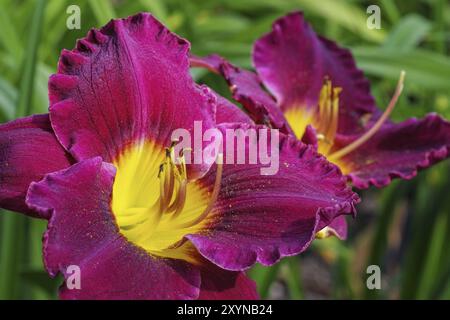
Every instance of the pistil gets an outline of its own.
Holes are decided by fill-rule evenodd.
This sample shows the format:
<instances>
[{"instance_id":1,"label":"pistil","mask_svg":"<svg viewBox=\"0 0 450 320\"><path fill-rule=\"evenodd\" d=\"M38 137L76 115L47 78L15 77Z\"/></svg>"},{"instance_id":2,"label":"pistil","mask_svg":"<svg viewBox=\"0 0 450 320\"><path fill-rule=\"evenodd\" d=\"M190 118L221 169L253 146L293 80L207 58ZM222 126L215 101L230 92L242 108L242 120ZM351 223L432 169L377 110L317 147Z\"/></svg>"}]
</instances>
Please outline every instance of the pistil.
<instances>
[{"instance_id":1,"label":"pistil","mask_svg":"<svg viewBox=\"0 0 450 320\"><path fill-rule=\"evenodd\" d=\"M372 127L364 134L359 138L350 144L328 156L329 161L336 161L350 153L358 148L373 137L387 120L392 112L400 96L403 89L404 80L405 76L405 72L401 71L395 92L388 106L385 111L382 115Z\"/></svg>"}]
</instances>

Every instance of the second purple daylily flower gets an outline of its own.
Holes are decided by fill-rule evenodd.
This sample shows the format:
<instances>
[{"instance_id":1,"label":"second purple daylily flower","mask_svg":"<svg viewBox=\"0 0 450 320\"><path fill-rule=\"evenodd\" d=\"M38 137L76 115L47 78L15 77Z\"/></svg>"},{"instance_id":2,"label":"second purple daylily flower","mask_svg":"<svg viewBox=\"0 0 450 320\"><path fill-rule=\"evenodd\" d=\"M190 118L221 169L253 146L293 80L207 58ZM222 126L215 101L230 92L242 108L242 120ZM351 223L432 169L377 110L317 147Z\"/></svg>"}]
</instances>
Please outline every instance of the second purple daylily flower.
<instances>
[{"instance_id":1,"label":"second purple daylily flower","mask_svg":"<svg viewBox=\"0 0 450 320\"><path fill-rule=\"evenodd\" d=\"M255 122L278 128L302 141L315 145L319 152L338 165L355 187L366 188L372 185L379 187L387 186L393 178L411 179L418 171L448 157L450 153L450 123L435 114L429 114L423 119L410 119L398 124L392 122L387 119L400 93L403 80L401 80L391 103L384 113L378 109L370 92L370 86L362 71L358 69L349 50L342 48L332 41L317 35L305 20L302 13L296 12L281 18L274 23L272 31L255 42L253 54L253 62L257 73L238 68L215 55L204 58L191 57L191 65L205 67L223 75L229 84L235 99L241 103ZM262 89L263 84L269 93Z\"/></svg>"}]
</instances>

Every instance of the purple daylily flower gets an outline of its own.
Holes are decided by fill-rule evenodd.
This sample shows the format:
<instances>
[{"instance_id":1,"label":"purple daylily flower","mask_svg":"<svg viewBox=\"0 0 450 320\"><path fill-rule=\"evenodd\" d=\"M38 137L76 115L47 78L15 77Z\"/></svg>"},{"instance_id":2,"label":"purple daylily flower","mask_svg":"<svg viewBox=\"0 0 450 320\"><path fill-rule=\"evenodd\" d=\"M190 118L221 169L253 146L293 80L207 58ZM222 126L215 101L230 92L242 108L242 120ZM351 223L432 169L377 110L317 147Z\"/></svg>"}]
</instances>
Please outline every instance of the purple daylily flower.
<instances>
[{"instance_id":1,"label":"purple daylily flower","mask_svg":"<svg viewBox=\"0 0 450 320\"><path fill-rule=\"evenodd\" d=\"M224 76L231 88L234 98L241 103L256 123L262 123L281 130L317 147L319 152L338 165L355 187L362 189L372 186L383 187L389 184L393 178L412 179L418 171L448 157L450 153L450 123L435 114L430 114L421 120L413 118L400 123L394 123L388 120L388 116L395 104L401 90L402 80L393 99L384 114L377 108L370 92L370 85L362 71L357 68L350 51L339 46L334 42L316 34L299 11L278 19L273 25L272 31L255 42L253 53L253 62L257 73L241 69L214 55L204 58L191 57L191 65L205 67ZM271 93L262 90L262 85Z\"/></svg>"},{"instance_id":2,"label":"purple daylily flower","mask_svg":"<svg viewBox=\"0 0 450 320\"><path fill-rule=\"evenodd\" d=\"M285 256L298 254L306 249L317 233L347 214L355 214L354 204L359 200L347 185L338 168L317 153L315 149L286 134L280 134L279 158L281 167L275 176L261 176L259 164L234 164L188 165L173 162L168 155L172 150L171 132L180 127L192 131L195 121L203 121L203 130L214 128L219 130L255 128L255 124L233 104L206 87L195 84L189 74L189 43L169 31L149 14L138 14L126 19L114 20L99 30L92 29L86 38L79 40L74 51L62 51L57 73L49 79L50 110L48 115L37 115L16 120L0 126L0 206L48 220L48 228L44 236L44 264L51 277L61 272L67 280L67 266L78 265L81 271L81 290L61 287L60 297L70 299L253 299L257 296L254 283L242 272L257 262L270 266ZM250 141L237 147L248 150Z\"/></svg>"}]
</instances>

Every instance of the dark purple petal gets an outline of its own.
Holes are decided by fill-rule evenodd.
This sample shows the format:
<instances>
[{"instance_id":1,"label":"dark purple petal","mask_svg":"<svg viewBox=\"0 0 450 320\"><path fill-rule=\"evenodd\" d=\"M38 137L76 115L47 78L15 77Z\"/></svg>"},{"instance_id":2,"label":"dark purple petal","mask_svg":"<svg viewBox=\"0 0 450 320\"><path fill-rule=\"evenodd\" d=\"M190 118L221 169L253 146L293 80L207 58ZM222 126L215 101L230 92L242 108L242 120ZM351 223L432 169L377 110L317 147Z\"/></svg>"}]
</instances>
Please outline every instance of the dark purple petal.
<instances>
[{"instance_id":1,"label":"dark purple petal","mask_svg":"<svg viewBox=\"0 0 450 320\"><path fill-rule=\"evenodd\" d=\"M307 125L305 129L305 132L301 140L303 143L308 144L314 146L317 150L318 146L317 133L313 126L311 125Z\"/></svg>"},{"instance_id":2,"label":"dark purple petal","mask_svg":"<svg viewBox=\"0 0 450 320\"><path fill-rule=\"evenodd\" d=\"M316 34L299 11L278 19L274 24L271 32L256 41L253 54L254 63L258 74L265 85L276 98L278 103L284 111L290 108L314 108L317 104L321 87L326 75L331 79L333 86L337 86L343 89L340 95L340 107L338 132L345 133L353 133L362 130L361 117L366 114L375 113L376 109L374 100L370 93L369 81L364 77L363 72L356 67L353 57L349 50L340 47L335 43Z\"/></svg>"},{"instance_id":3,"label":"dark purple petal","mask_svg":"<svg viewBox=\"0 0 450 320\"><path fill-rule=\"evenodd\" d=\"M197 57L191 57L191 65L195 67L203 67L208 69L223 76L230 87L234 99L240 103L256 123L269 125L270 127L279 129L285 133L293 133L281 110L276 104L274 100L268 93L263 90L262 85L256 74L247 70L238 68L217 55L211 55L203 58Z\"/></svg>"},{"instance_id":4,"label":"dark purple petal","mask_svg":"<svg viewBox=\"0 0 450 320\"><path fill-rule=\"evenodd\" d=\"M49 84L50 98L50 114L53 128L62 144L79 160L101 155L105 161L111 162L129 145L145 139L155 141L162 146L170 145L170 135L174 129L182 128L193 130L195 120L202 120L204 131L214 125L215 98L208 88L196 86L190 75L188 57L189 43L173 34L149 14L143 13L125 19L113 20L100 30L92 29L86 38L79 40L75 49L71 51L63 51L59 62L58 73L50 78Z\"/></svg>"},{"instance_id":5,"label":"dark purple petal","mask_svg":"<svg viewBox=\"0 0 450 320\"><path fill-rule=\"evenodd\" d=\"M110 209L111 191L115 173L115 169L112 165L102 162L100 158L93 158L74 165L66 170L47 175L42 181L31 184L27 197L27 204L49 219L48 229L44 236L44 260L45 266L51 276L61 273L68 279L67 268L72 265L80 266L81 274L81 289L69 289L63 285L60 292L61 297L67 299L185 299L198 298L201 274L192 266L180 260L166 259L157 259L129 242L120 234Z\"/></svg>"},{"instance_id":6,"label":"dark purple petal","mask_svg":"<svg viewBox=\"0 0 450 320\"><path fill-rule=\"evenodd\" d=\"M206 268L203 268L201 274L201 287L198 299L203 300L254 300L259 299L255 282L247 277L244 272L237 272L224 270L216 266L209 263Z\"/></svg>"},{"instance_id":7,"label":"dark purple petal","mask_svg":"<svg viewBox=\"0 0 450 320\"><path fill-rule=\"evenodd\" d=\"M370 140L351 153L339 160L343 170L357 188L366 188L370 186L383 187L389 184L393 178L411 179L416 175L418 170L426 168L439 161L448 157L450 150L450 123L435 114L429 114L423 119L410 119L398 124L389 123L384 125ZM340 136L336 142L336 148L342 148L358 137Z\"/></svg>"},{"instance_id":8,"label":"dark purple petal","mask_svg":"<svg viewBox=\"0 0 450 320\"><path fill-rule=\"evenodd\" d=\"M280 148L279 171L274 175L261 175L260 169L268 165L256 164L224 164L220 192L213 211L215 222L207 234L192 234L187 236L203 256L224 269L237 271L248 268L256 262L271 266L282 257L298 254L306 249L314 238L317 231L329 224L339 215L354 213L354 205L359 198L348 187L338 168L316 153L313 147L304 144L292 137L280 134ZM215 173L213 170L201 180L207 187L214 183ZM252 147L248 139L244 144L236 144L235 154ZM251 126L226 124L221 126L221 130L238 128L246 130ZM225 150L224 159L228 156Z\"/></svg>"},{"instance_id":9,"label":"dark purple petal","mask_svg":"<svg viewBox=\"0 0 450 320\"><path fill-rule=\"evenodd\" d=\"M249 116L237 106L225 98L216 93L215 92L217 100L216 121L217 124L224 123L233 123L231 122L240 123L253 124L253 122Z\"/></svg>"},{"instance_id":10,"label":"dark purple petal","mask_svg":"<svg viewBox=\"0 0 450 320\"><path fill-rule=\"evenodd\" d=\"M48 115L37 115L15 120L5 124L0 125L0 207L34 216L38 215L28 208L25 202L25 196L31 181L40 181L45 174L68 167L71 163L71 158L59 143L56 138L51 127Z\"/></svg>"},{"instance_id":11,"label":"dark purple petal","mask_svg":"<svg viewBox=\"0 0 450 320\"><path fill-rule=\"evenodd\" d=\"M205 68L215 73L220 74L221 65L223 64L225 60L220 56L216 54L212 54L207 56L203 57L192 55L191 54L189 58L190 66L193 67Z\"/></svg>"}]
</instances>

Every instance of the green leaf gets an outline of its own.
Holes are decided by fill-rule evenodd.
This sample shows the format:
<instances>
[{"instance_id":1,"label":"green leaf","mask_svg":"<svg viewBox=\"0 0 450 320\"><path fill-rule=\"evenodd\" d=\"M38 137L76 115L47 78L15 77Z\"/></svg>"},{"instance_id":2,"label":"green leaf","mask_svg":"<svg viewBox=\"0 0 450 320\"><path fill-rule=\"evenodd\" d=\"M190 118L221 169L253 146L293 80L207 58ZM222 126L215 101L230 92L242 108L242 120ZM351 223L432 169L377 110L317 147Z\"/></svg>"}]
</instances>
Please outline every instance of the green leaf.
<instances>
[{"instance_id":1,"label":"green leaf","mask_svg":"<svg viewBox=\"0 0 450 320\"><path fill-rule=\"evenodd\" d=\"M20 297L20 263L22 262L24 247L23 237L25 236L24 227L26 220L25 216L4 210L1 210L2 219L0 239L0 244L1 248L0 253L0 300L11 299L16 299Z\"/></svg>"},{"instance_id":2,"label":"green leaf","mask_svg":"<svg viewBox=\"0 0 450 320\"><path fill-rule=\"evenodd\" d=\"M139 0L140 4L148 11L152 13L156 18L166 24L168 16L167 13L167 9L164 2L160 0Z\"/></svg>"},{"instance_id":3,"label":"green leaf","mask_svg":"<svg viewBox=\"0 0 450 320\"><path fill-rule=\"evenodd\" d=\"M420 42L429 32L431 28L431 23L424 18L415 14L411 14L406 16L396 25L387 38L384 44L383 43L383 48L393 51L394 50L398 53L406 52L416 47Z\"/></svg>"},{"instance_id":4,"label":"green leaf","mask_svg":"<svg viewBox=\"0 0 450 320\"><path fill-rule=\"evenodd\" d=\"M440 213L435 221L428 248L425 254L425 263L423 272L418 277L418 281L419 283L416 297L419 299L424 299L431 298L432 290L435 283L436 276L439 272L440 259L443 252L447 252L447 247L445 243L445 239L448 220L448 213L447 210L439 212Z\"/></svg>"},{"instance_id":5,"label":"green leaf","mask_svg":"<svg viewBox=\"0 0 450 320\"><path fill-rule=\"evenodd\" d=\"M58 287L59 287L62 281L61 276L54 279L51 279L47 273L41 269L32 269L21 272L21 278L28 284L42 292L40 299L49 299L56 298L57 294Z\"/></svg>"},{"instance_id":6,"label":"green leaf","mask_svg":"<svg viewBox=\"0 0 450 320\"><path fill-rule=\"evenodd\" d=\"M382 48L368 47L356 47L352 51L357 61L358 67L364 70L367 74L397 80L401 70L406 70L406 76L405 87L410 83L430 89L448 90L450 87L450 59L442 55L419 49L404 53L387 51Z\"/></svg>"},{"instance_id":7,"label":"green leaf","mask_svg":"<svg viewBox=\"0 0 450 320\"><path fill-rule=\"evenodd\" d=\"M112 5L108 0L89 0L88 2L90 6L91 7L99 25L103 25L105 24L112 19L116 18L116 14Z\"/></svg>"},{"instance_id":8,"label":"green leaf","mask_svg":"<svg viewBox=\"0 0 450 320\"><path fill-rule=\"evenodd\" d=\"M268 297L270 287L271 287L272 283L276 280L281 264L279 263L269 267L261 266L260 264L256 265L250 270L249 275L256 283L261 298L264 299Z\"/></svg>"},{"instance_id":9,"label":"green leaf","mask_svg":"<svg viewBox=\"0 0 450 320\"><path fill-rule=\"evenodd\" d=\"M24 55L23 67L17 110L18 116L24 116L30 113L32 109L31 105L34 86L36 66L37 66L37 60L38 50L44 18L44 10L46 1L40 0L37 3L32 22L30 28L30 32L25 57Z\"/></svg>"},{"instance_id":10,"label":"green leaf","mask_svg":"<svg viewBox=\"0 0 450 320\"><path fill-rule=\"evenodd\" d=\"M396 181L383 191L381 198L381 204L380 213L377 217L375 223L376 224L375 231L372 241L370 251L366 265L376 265L383 266L384 255L387 251L388 233L395 216L395 209L399 203L399 199L402 199L407 190L407 185L398 181ZM380 293L378 290L371 290L367 289L365 292L365 298L372 299L377 298ZM367 278L366 273L362 277Z\"/></svg>"},{"instance_id":11,"label":"green leaf","mask_svg":"<svg viewBox=\"0 0 450 320\"><path fill-rule=\"evenodd\" d=\"M389 20L393 23L397 23L397 22L400 18L400 14L394 0L381 0L382 11L385 12Z\"/></svg>"},{"instance_id":12,"label":"green leaf","mask_svg":"<svg viewBox=\"0 0 450 320\"><path fill-rule=\"evenodd\" d=\"M0 77L0 112L4 119L10 120L14 118L15 112L15 107L17 99L17 92L15 88L4 79Z\"/></svg>"},{"instance_id":13,"label":"green leaf","mask_svg":"<svg viewBox=\"0 0 450 320\"><path fill-rule=\"evenodd\" d=\"M2 46L5 50L13 55L19 62L23 50L22 46L20 42L20 38L16 31L15 24L11 19L11 17L5 7L2 6L0 13L0 42Z\"/></svg>"},{"instance_id":14,"label":"green leaf","mask_svg":"<svg viewBox=\"0 0 450 320\"><path fill-rule=\"evenodd\" d=\"M372 30L367 27L367 21L368 15L361 8L366 8L365 7L344 1L328 0L323 0L319 1L315 0L297 0L295 1L306 13L313 13L322 17L328 21L333 21L340 26L371 42L379 43L383 41L386 36L384 29L375 30L377 29Z\"/></svg>"},{"instance_id":15,"label":"green leaf","mask_svg":"<svg viewBox=\"0 0 450 320\"><path fill-rule=\"evenodd\" d=\"M428 280L419 280L424 273L428 273L432 270L437 270L436 258L437 252L431 252L427 257L428 249L436 250L439 245L441 235L437 235L437 238L433 239L435 231L441 232L438 226L439 222L439 214L442 205L448 198L448 189L450 185L448 182L448 171L445 166L446 162L441 165L420 175L417 181L417 189L416 194L412 195L414 202L411 207L413 213L410 217L410 241L405 243L406 248L401 276L401 286L400 297L403 299L412 299L418 296L427 295L429 288ZM428 291L424 293L419 293L419 286ZM433 277L439 277L439 274L433 274ZM436 244L431 244L433 248L429 246L434 240ZM433 259L429 262L427 258Z\"/></svg>"},{"instance_id":16,"label":"green leaf","mask_svg":"<svg viewBox=\"0 0 450 320\"><path fill-rule=\"evenodd\" d=\"M287 271L286 280L290 295L290 299L299 300L304 298L302 283L300 272L300 261L298 257L287 257L282 263L287 266Z\"/></svg>"}]
</instances>

